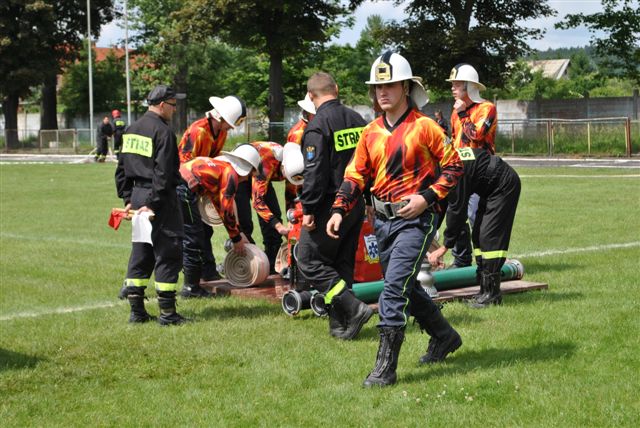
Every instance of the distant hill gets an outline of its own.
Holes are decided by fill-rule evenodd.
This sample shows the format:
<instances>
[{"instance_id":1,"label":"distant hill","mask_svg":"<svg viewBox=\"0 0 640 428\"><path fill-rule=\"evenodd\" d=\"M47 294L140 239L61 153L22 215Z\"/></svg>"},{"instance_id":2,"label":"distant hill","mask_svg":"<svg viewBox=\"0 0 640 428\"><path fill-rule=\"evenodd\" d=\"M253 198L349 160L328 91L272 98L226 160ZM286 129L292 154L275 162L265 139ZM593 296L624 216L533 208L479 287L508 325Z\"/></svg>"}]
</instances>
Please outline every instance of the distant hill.
<instances>
[{"instance_id":1,"label":"distant hill","mask_svg":"<svg viewBox=\"0 0 640 428\"><path fill-rule=\"evenodd\" d=\"M596 59L595 49L590 46L586 46L582 47L573 47L565 48L549 49L545 51L535 51L530 55L524 58L526 61L538 60L559 59L570 58L575 54L583 52L592 60Z\"/></svg>"}]
</instances>

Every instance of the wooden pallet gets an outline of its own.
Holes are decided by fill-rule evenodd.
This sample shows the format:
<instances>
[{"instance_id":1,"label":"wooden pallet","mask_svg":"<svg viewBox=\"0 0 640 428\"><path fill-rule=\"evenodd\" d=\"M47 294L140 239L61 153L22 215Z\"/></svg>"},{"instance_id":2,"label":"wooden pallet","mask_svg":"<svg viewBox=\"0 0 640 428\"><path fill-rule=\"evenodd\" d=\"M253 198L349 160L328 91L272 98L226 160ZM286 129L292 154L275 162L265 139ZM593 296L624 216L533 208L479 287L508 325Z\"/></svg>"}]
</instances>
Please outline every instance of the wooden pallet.
<instances>
[{"instance_id":1,"label":"wooden pallet","mask_svg":"<svg viewBox=\"0 0 640 428\"><path fill-rule=\"evenodd\" d=\"M261 298L280 303L283 294L290 290L289 283L279 275L271 275L261 284L255 286L244 288L239 288L231 286L227 281L223 280L200 283L203 287L222 295L229 294L235 296L251 298ZM548 289L548 284L518 280L512 280L501 283L501 291L505 294L519 293L536 290ZM468 299L479 292L479 286L471 286L462 288L440 291L438 297L433 300L439 302Z\"/></svg>"}]
</instances>

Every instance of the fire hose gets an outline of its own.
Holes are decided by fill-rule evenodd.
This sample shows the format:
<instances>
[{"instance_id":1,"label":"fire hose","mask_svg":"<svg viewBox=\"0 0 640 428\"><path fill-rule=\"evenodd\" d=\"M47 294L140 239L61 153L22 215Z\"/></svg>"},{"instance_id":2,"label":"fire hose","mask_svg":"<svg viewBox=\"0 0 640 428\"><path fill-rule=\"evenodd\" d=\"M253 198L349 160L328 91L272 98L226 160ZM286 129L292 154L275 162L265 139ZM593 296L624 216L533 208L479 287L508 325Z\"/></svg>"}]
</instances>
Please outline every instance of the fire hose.
<instances>
[{"instance_id":1,"label":"fire hose","mask_svg":"<svg viewBox=\"0 0 640 428\"><path fill-rule=\"evenodd\" d=\"M469 287L477 285L476 270L475 266L439 271L431 273L433 284L438 291ZM324 302L324 296L312 290L310 296L294 290L290 290L282 297L282 305L286 314L293 315L308 307L318 316L326 316L326 308ZM354 283L351 290L358 299L368 304L377 302L384 287L384 280L370 282ZM516 259L506 261L501 270L501 280L504 281L523 278L524 272L524 266Z\"/></svg>"},{"instance_id":2,"label":"fire hose","mask_svg":"<svg viewBox=\"0 0 640 428\"><path fill-rule=\"evenodd\" d=\"M227 254L224 260L224 267L225 277L232 286L244 288L259 284L265 281L269 274L269 261L265 253L253 244L245 243L245 255L241 256L232 249Z\"/></svg>"}]
</instances>

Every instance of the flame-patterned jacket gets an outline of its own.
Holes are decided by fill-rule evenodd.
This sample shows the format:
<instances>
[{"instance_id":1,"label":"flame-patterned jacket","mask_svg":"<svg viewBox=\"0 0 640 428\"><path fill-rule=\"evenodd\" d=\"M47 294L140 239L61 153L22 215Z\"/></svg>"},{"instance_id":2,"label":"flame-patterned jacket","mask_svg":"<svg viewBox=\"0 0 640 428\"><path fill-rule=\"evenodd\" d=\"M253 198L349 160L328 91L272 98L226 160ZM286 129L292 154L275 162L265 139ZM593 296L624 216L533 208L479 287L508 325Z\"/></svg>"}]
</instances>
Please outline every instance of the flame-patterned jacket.
<instances>
[{"instance_id":1,"label":"flame-patterned jacket","mask_svg":"<svg viewBox=\"0 0 640 428\"><path fill-rule=\"evenodd\" d=\"M382 115L366 126L356 147L354 155L345 172L344 180L333 204L332 211L344 214L350 211L367 184L372 181L371 192L377 199L386 202L398 202L405 196L416 194L422 195L429 205L444 198L455 185L463 171L463 166L458 154L454 149L440 126L434 121L415 109L409 109L393 128L387 127ZM441 168L441 174L436 178L438 163Z\"/></svg>"},{"instance_id":2,"label":"flame-patterned jacket","mask_svg":"<svg viewBox=\"0 0 640 428\"><path fill-rule=\"evenodd\" d=\"M307 121L300 119L289 131L287 137L287 142L295 143L301 146L302 140L302 136L307 125Z\"/></svg>"},{"instance_id":3,"label":"flame-patterned jacket","mask_svg":"<svg viewBox=\"0 0 640 428\"><path fill-rule=\"evenodd\" d=\"M204 117L192 123L185 132L178 146L178 151L181 164L191 160L197 157L215 157L219 155L225 143L227 135L226 131L221 130L216 138L214 136L212 119L208 117Z\"/></svg>"},{"instance_id":4,"label":"flame-patterned jacket","mask_svg":"<svg viewBox=\"0 0 640 428\"><path fill-rule=\"evenodd\" d=\"M497 125L497 111L495 105L487 101L480 103L474 103L464 111L459 113L454 109L451 116L452 141L455 148L462 148L466 147L477 148L483 148L491 154L495 154L495 137Z\"/></svg>"},{"instance_id":5,"label":"flame-patterned jacket","mask_svg":"<svg viewBox=\"0 0 640 428\"><path fill-rule=\"evenodd\" d=\"M253 176L252 187L252 192L253 206L259 216L273 227L279 222L283 220L276 217L267 206L266 201L266 195L269 188L269 184L273 181L286 181L285 176L281 173L282 146L274 142L261 141L249 143L258 150L261 159L257 173ZM293 206L296 195L296 187L287 181L285 189L285 195L286 205L288 208ZM279 155L275 154L279 151Z\"/></svg>"},{"instance_id":6,"label":"flame-patterned jacket","mask_svg":"<svg viewBox=\"0 0 640 428\"><path fill-rule=\"evenodd\" d=\"M240 232L237 218L235 214L234 201L238 186L239 178L236 172L230 163L219 158L198 157L181 165L180 170L181 177L187 182L189 188L195 192L209 197L220 216L229 235L233 242L237 242L241 240Z\"/></svg>"}]
</instances>

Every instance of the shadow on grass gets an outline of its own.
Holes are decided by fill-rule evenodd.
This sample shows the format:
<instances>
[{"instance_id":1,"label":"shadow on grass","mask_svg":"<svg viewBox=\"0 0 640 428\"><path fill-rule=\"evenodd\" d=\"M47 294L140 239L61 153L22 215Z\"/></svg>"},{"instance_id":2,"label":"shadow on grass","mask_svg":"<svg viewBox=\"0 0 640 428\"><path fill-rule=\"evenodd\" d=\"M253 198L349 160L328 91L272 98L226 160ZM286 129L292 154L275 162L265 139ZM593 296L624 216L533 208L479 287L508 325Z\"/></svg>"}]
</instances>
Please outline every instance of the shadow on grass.
<instances>
[{"instance_id":1,"label":"shadow on grass","mask_svg":"<svg viewBox=\"0 0 640 428\"><path fill-rule=\"evenodd\" d=\"M470 350L465 352L464 346L454 354L447 357L447 363L427 366L422 366L403 377L403 382L422 382L430 378L446 376L485 369L507 368L510 366L538 362L570 358L575 352L576 346L573 342L560 341L562 342L553 342L539 343L528 347L516 348L496 348L479 351Z\"/></svg>"},{"instance_id":2,"label":"shadow on grass","mask_svg":"<svg viewBox=\"0 0 640 428\"><path fill-rule=\"evenodd\" d=\"M526 280L526 275L534 275L539 273L550 272L558 272L572 270L580 270L583 266L573 264L553 262L550 262L548 258L542 259L527 259L525 266L525 270L526 274L524 279Z\"/></svg>"},{"instance_id":3,"label":"shadow on grass","mask_svg":"<svg viewBox=\"0 0 640 428\"><path fill-rule=\"evenodd\" d=\"M40 360L39 358L34 357L0 348L0 372L2 371L26 368L30 368L35 367Z\"/></svg>"},{"instance_id":4,"label":"shadow on grass","mask_svg":"<svg viewBox=\"0 0 640 428\"><path fill-rule=\"evenodd\" d=\"M207 320L214 319L222 320L232 318L257 318L265 316L274 316L283 312L280 307L273 305L258 304L252 305L243 304L242 306L207 307L200 312L196 314L196 317Z\"/></svg>"},{"instance_id":5,"label":"shadow on grass","mask_svg":"<svg viewBox=\"0 0 640 428\"><path fill-rule=\"evenodd\" d=\"M585 294L578 292L556 292L552 290L533 290L523 293L512 293L503 295L503 304L507 305L512 304L516 304L520 305L525 304L537 304L541 302L549 302L554 303L571 300L580 300L585 298Z\"/></svg>"}]
</instances>

